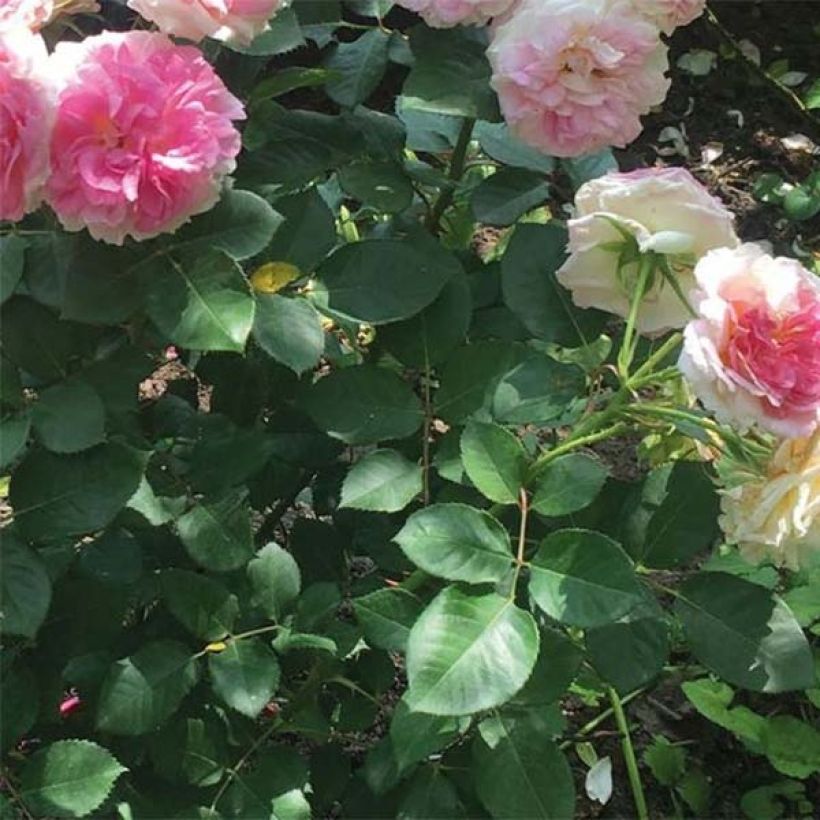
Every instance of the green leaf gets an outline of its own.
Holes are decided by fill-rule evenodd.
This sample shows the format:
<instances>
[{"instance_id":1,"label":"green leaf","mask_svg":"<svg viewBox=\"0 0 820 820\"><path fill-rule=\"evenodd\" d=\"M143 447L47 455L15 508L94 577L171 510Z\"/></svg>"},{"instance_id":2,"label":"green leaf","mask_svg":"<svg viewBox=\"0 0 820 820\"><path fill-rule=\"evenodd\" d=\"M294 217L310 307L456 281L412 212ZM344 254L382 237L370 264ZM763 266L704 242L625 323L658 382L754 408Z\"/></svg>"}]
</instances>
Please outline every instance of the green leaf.
<instances>
[{"instance_id":1,"label":"green leaf","mask_svg":"<svg viewBox=\"0 0 820 820\"><path fill-rule=\"evenodd\" d=\"M784 780L770 785L763 786L749 790L742 797L740 801L740 807L745 817L755 820L775 820L784 816L789 816L792 811L791 804L795 803L799 805L806 800L805 789L804 785L794 780Z\"/></svg>"},{"instance_id":2,"label":"green leaf","mask_svg":"<svg viewBox=\"0 0 820 820\"><path fill-rule=\"evenodd\" d=\"M478 122L475 129L475 135L485 153L493 159L506 165L538 172L542 175L552 173L555 167L555 159L527 145L514 136L506 123L500 123Z\"/></svg>"},{"instance_id":3,"label":"green leaf","mask_svg":"<svg viewBox=\"0 0 820 820\"><path fill-rule=\"evenodd\" d=\"M467 277L462 273L454 276L447 282L436 300L415 316L403 322L390 324L379 329L378 341L386 347L393 356L406 365L422 368L437 364L446 358L449 353L463 343L468 331L472 314L472 301Z\"/></svg>"},{"instance_id":4,"label":"green leaf","mask_svg":"<svg viewBox=\"0 0 820 820\"><path fill-rule=\"evenodd\" d=\"M249 718L257 717L279 687L280 669L276 656L261 639L232 640L224 651L209 656L209 671L214 691L227 705Z\"/></svg>"},{"instance_id":5,"label":"green leaf","mask_svg":"<svg viewBox=\"0 0 820 820\"><path fill-rule=\"evenodd\" d=\"M816 79L805 94L804 99L806 107L810 110L820 108L820 79Z\"/></svg>"},{"instance_id":6,"label":"green leaf","mask_svg":"<svg viewBox=\"0 0 820 820\"><path fill-rule=\"evenodd\" d=\"M447 820L454 820L465 816L464 808L454 785L439 768L431 766L419 769L406 783L396 816L400 820L431 820L431 818L447 818Z\"/></svg>"},{"instance_id":7,"label":"green leaf","mask_svg":"<svg viewBox=\"0 0 820 820\"><path fill-rule=\"evenodd\" d=\"M17 458L24 449L28 440L31 424L30 414L17 417L6 417L0 421L0 469L6 468Z\"/></svg>"},{"instance_id":8,"label":"green leaf","mask_svg":"<svg viewBox=\"0 0 820 820\"><path fill-rule=\"evenodd\" d=\"M586 642L591 662L601 676L624 696L649 682L661 672L669 656L669 631L665 622L658 617L644 617L606 625L586 631Z\"/></svg>"},{"instance_id":9,"label":"green leaf","mask_svg":"<svg viewBox=\"0 0 820 820\"><path fill-rule=\"evenodd\" d=\"M167 727L152 739L150 748L155 770L160 775L175 782L182 781L198 787L214 786L221 780L229 755L223 725L210 715L206 719L190 718L181 718Z\"/></svg>"},{"instance_id":10,"label":"green leaf","mask_svg":"<svg viewBox=\"0 0 820 820\"><path fill-rule=\"evenodd\" d=\"M461 29L435 30L422 25L410 30L410 45L416 60L403 88L403 104L406 109L413 109L430 113L491 120L498 120L498 107L496 97L490 85L491 69L485 54L485 46Z\"/></svg>"},{"instance_id":11,"label":"green leaf","mask_svg":"<svg viewBox=\"0 0 820 820\"><path fill-rule=\"evenodd\" d=\"M552 629L542 629L540 633L540 648L538 658L532 674L525 686L515 697L513 704L529 707L542 707L553 703L565 693L575 679L583 660L583 653L573 642L562 633Z\"/></svg>"},{"instance_id":12,"label":"green leaf","mask_svg":"<svg viewBox=\"0 0 820 820\"><path fill-rule=\"evenodd\" d=\"M581 453L571 453L553 460L539 473L532 502L532 508L542 515L554 517L564 516L582 509L591 504L601 491L608 477L609 471L602 463L595 458Z\"/></svg>"},{"instance_id":13,"label":"green leaf","mask_svg":"<svg viewBox=\"0 0 820 820\"><path fill-rule=\"evenodd\" d=\"M298 650L305 650L328 653L335 656L338 652L337 643L332 639L321 635L293 632L287 629L283 629L278 632L276 637L273 641L273 646L277 653L282 654Z\"/></svg>"},{"instance_id":14,"label":"green leaf","mask_svg":"<svg viewBox=\"0 0 820 820\"><path fill-rule=\"evenodd\" d=\"M292 51L304 45L305 41L294 8L281 8L269 22L268 29L256 36L251 44L246 46L241 44L227 42L225 46L242 54L253 56L270 56L282 54Z\"/></svg>"},{"instance_id":15,"label":"green leaf","mask_svg":"<svg viewBox=\"0 0 820 820\"><path fill-rule=\"evenodd\" d=\"M531 564L530 591L538 606L555 619L570 625L582 627L594 627L613 622L643 602L643 590L636 576L630 560L618 543L599 533L579 529L559 531L548 536L542 543Z\"/></svg>"},{"instance_id":16,"label":"green leaf","mask_svg":"<svg viewBox=\"0 0 820 820\"><path fill-rule=\"evenodd\" d=\"M48 381L64 378L67 374L67 364L75 353L73 328L69 323L60 321L49 309L31 299L23 297L14 297L3 304L0 314L0 341L4 357L28 373Z\"/></svg>"},{"instance_id":17,"label":"green leaf","mask_svg":"<svg viewBox=\"0 0 820 820\"><path fill-rule=\"evenodd\" d=\"M461 438L461 456L467 475L480 492L492 501L501 504L518 504L520 500L520 492L526 481L527 473L527 457L522 445L515 435L497 425L473 421L468 424Z\"/></svg>"},{"instance_id":18,"label":"green leaf","mask_svg":"<svg viewBox=\"0 0 820 820\"><path fill-rule=\"evenodd\" d=\"M253 545L251 529L250 511L246 501L244 491L235 491L217 500L198 503L177 521L177 527L180 538L192 559L202 567L217 572L226 572L244 567L253 555Z\"/></svg>"},{"instance_id":19,"label":"green leaf","mask_svg":"<svg viewBox=\"0 0 820 820\"><path fill-rule=\"evenodd\" d=\"M143 455L121 444L112 443L98 446L77 455L58 455L43 451L31 451L11 477L10 500L15 512L15 520L23 535L32 540L56 540L63 537L84 534L102 529L108 525L136 492L144 471Z\"/></svg>"},{"instance_id":20,"label":"green leaf","mask_svg":"<svg viewBox=\"0 0 820 820\"><path fill-rule=\"evenodd\" d=\"M548 200L551 189L542 174L519 168L506 168L500 170L483 181L473 190L470 201L473 214L478 221L488 225L505 227L513 224L524 214Z\"/></svg>"},{"instance_id":21,"label":"green leaf","mask_svg":"<svg viewBox=\"0 0 820 820\"><path fill-rule=\"evenodd\" d=\"M206 576L180 569L166 569L160 575L163 598L172 615L195 636L206 641L218 641L230 633L239 614L239 603L237 597L229 592L224 586Z\"/></svg>"},{"instance_id":22,"label":"green leaf","mask_svg":"<svg viewBox=\"0 0 820 820\"><path fill-rule=\"evenodd\" d=\"M143 569L143 557L140 542L127 530L116 528L107 530L92 542L83 546L80 554L78 566L81 573L85 576L107 584L124 585L135 583L141 577Z\"/></svg>"},{"instance_id":23,"label":"green leaf","mask_svg":"<svg viewBox=\"0 0 820 820\"><path fill-rule=\"evenodd\" d=\"M155 731L176 712L185 697L197 682L198 669L190 651L180 643L166 640L147 644L130 657L122 659L113 664L105 678L99 697L96 723L98 730L118 735L139 736Z\"/></svg>"},{"instance_id":24,"label":"green leaf","mask_svg":"<svg viewBox=\"0 0 820 820\"><path fill-rule=\"evenodd\" d=\"M694 654L704 665L729 682L751 690L775 693L812 687L815 679L812 656L806 638L788 607L764 588L734 576L723 573L700 573L687 581L681 588L676 604L676 613L682 622Z\"/></svg>"},{"instance_id":25,"label":"green leaf","mask_svg":"<svg viewBox=\"0 0 820 820\"><path fill-rule=\"evenodd\" d=\"M264 79L255 86L250 95L250 103L253 104L265 99L278 97L298 89L315 87L325 85L333 76L333 72L322 68L308 68L296 66L281 69L275 74Z\"/></svg>"},{"instance_id":26,"label":"green leaf","mask_svg":"<svg viewBox=\"0 0 820 820\"><path fill-rule=\"evenodd\" d=\"M734 734L751 750L759 753L766 719L743 706L728 708L734 696L733 690L726 683L704 678L699 680L683 682L681 688L688 699L697 710L710 721Z\"/></svg>"},{"instance_id":27,"label":"green leaf","mask_svg":"<svg viewBox=\"0 0 820 820\"><path fill-rule=\"evenodd\" d=\"M301 577L299 567L291 554L275 543L269 543L257 553L247 566L247 574L252 588L251 603L261 609L270 618L278 621L297 598L301 587Z\"/></svg>"},{"instance_id":28,"label":"green leaf","mask_svg":"<svg viewBox=\"0 0 820 820\"><path fill-rule=\"evenodd\" d=\"M421 403L408 385L391 372L373 365L366 364L332 372L305 391L302 397L303 406L319 428L332 437L350 444L373 444L385 440L406 438L418 430L423 420Z\"/></svg>"},{"instance_id":29,"label":"green leaf","mask_svg":"<svg viewBox=\"0 0 820 820\"><path fill-rule=\"evenodd\" d=\"M51 582L46 567L40 555L26 545L7 530L3 536L3 542L0 556L0 629L3 634L34 638L44 621L51 602Z\"/></svg>"},{"instance_id":30,"label":"green leaf","mask_svg":"<svg viewBox=\"0 0 820 820\"><path fill-rule=\"evenodd\" d=\"M24 238L13 235L0 236L0 305L10 298L18 284L23 274L27 243Z\"/></svg>"},{"instance_id":31,"label":"green leaf","mask_svg":"<svg viewBox=\"0 0 820 820\"><path fill-rule=\"evenodd\" d=\"M244 143L247 154L239 172L239 178L251 186L262 183L301 186L327 171L337 168L362 153L361 136L353 124L345 118L310 111L290 110L269 101L260 104L253 110L244 134Z\"/></svg>"},{"instance_id":32,"label":"green leaf","mask_svg":"<svg viewBox=\"0 0 820 820\"><path fill-rule=\"evenodd\" d=\"M529 331L538 338L567 347L580 347L597 339L608 317L599 311L581 310L573 305L570 293L557 282L555 275L566 258L567 235L564 228L552 223L547 225L526 224L517 227L502 260L502 286L504 301Z\"/></svg>"},{"instance_id":33,"label":"green leaf","mask_svg":"<svg viewBox=\"0 0 820 820\"><path fill-rule=\"evenodd\" d=\"M105 434L105 408L97 392L86 381L72 380L50 387L42 392L32 411L32 422L39 439L47 449L60 453L75 453L89 448L103 441Z\"/></svg>"},{"instance_id":34,"label":"green leaf","mask_svg":"<svg viewBox=\"0 0 820 820\"><path fill-rule=\"evenodd\" d=\"M339 184L346 193L366 206L380 213L400 213L412 204L414 193L412 183L400 165L396 162L384 160L362 160L343 167L338 173Z\"/></svg>"},{"instance_id":35,"label":"green leaf","mask_svg":"<svg viewBox=\"0 0 820 820\"><path fill-rule=\"evenodd\" d=\"M108 750L92 742L83 740L65 740L55 742L35 753L23 769L20 787L20 795L28 810L39 816L84 817L100 806L108 796L115 782L127 769L120 764Z\"/></svg>"},{"instance_id":36,"label":"green leaf","mask_svg":"<svg viewBox=\"0 0 820 820\"><path fill-rule=\"evenodd\" d=\"M774 768L787 776L805 779L820 770L820 734L815 727L790 715L777 715L766 719L761 738L764 752Z\"/></svg>"},{"instance_id":37,"label":"green leaf","mask_svg":"<svg viewBox=\"0 0 820 820\"><path fill-rule=\"evenodd\" d=\"M195 257L189 255L182 258L162 257L156 262L148 284L147 314L170 341L182 347L198 350L242 352L253 324L255 303L246 280L239 265L223 251L211 250Z\"/></svg>"},{"instance_id":38,"label":"green leaf","mask_svg":"<svg viewBox=\"0 0 820 820\"><path fill-rule=\"evenodd\" d=\"M254 256L266 248L283 222L283 217L278 213L261 197L248 191L228 190L214 208L194 219L176 233L171 241L173 251L183 250L197 255L217 248L234 259L241 260Z\"/></svg>"},{"instance_id":39,"label":"green leaf","mask_svg":"<svg viewBox=\"0 0 820 820\"><path fill-rule=\"evenodd\" d=\"M582 370L574 365L561 364L543 353L529 358L505 375L497 385L493 399L492 412L496 419L506 424L545 424L559 420L574 400L585 392L586 380Z\"/></svg>"},{"instance_id":40,"label":"green leaf","mask_svg":"<svg viewBox=\"0 0 820 820\"><path fill-rule=\"evenodd\" d=\"M388 239L383 240L369 240L345 245L333 253L319 268L313 296L320 308L337 313L349 319L376 325L402 320L415 315L434 301L448 280L461 270L457 260L437 243Z\"/></svg>"},{"instance_id":41,"label":"green leaf","mask_svg":"<svg viewBox=\"0 0 820 820\"><path fill-rule=\"evenodd\" d=\"M377 590L367 595L355 598L352 602L357 617L362 627L367 642L373 646L388 651L404 653L411 629L422 611L422 603L414 594L400 587Z\"/></svg>"},{"instance_id":42,"label":"green leaf","mask_svg":"<svg viewBox=\"0 0 820 820\"><path fill-rule=\"evenodd\" d=\"M422 761L451 744L461 734L466 731L470 724L470 718L431 715L411 710L402 699L397 705L390 722L390 737L398 766L401 772L416 763Z\"/></svg>"},{"instance_id":43,"label":"green leaf","mask_svg":"<svg viewBox=\"0 0 820 820\"><path fill-rule=\"evenodd\" d=\"M277 210L286 218L283 227L277 232L264 255L264 260L289 262L306 274L312 272L337 242L335 222L332 213L315 187L310 190L277 199L276 204Z\"/></svg>"},{"instance_id":44,"label":"green leaf","mask_svg":"<svg viewBox=\"0 0 820 820\"><path fill-rule=\"evenodd\" d=\"M40 708L40 696L38 679L29 667L18 662L4 666L0 680L0 754L4 755L16 746L18 742L28 733L35 724ZM6 600L4 594L2 600Z\"/></svg>"},{"instance_id":45,"label":"green leaf","mask_svg":"<svg viewBox=\"0 0 820 820\"><path fill-rule=\"evenodd\" d=\"M643 759L657 781L663 786L672 787L680 781L686 771L686 752L684 748L673 745L663 736L655 736L652 744L643 752Z\"/></svg>"},{"instance_id":46,"label":"green leaf","mask_svg":"<svg viewBox=\"0 0 820 820\"><path fill-rule=\"evenodd\" d=\"M441 715L470 714L499 706L514 696L523 686L532 672L538 653L539 640L537 627L531 615L516 607L510 599L496 594L472 595L449 586L437 596L414 625L408 643L406 663L409 685L404 701L411 710Z\"/></svg>"},{"instance_id":47,"label":"green leaf","mask_svg":"<svg viewBox=\"0 0 820 820\"><path fill-rule=\"evenodd\" d=\"M353 466L345 478L342 488L340 507L380 512L397 512L403 509L418 495L422 492L422 467L408 460L395 450L377 450L366 455Z\"/></svg>"},{"instance_id":48,"label":"green leaf","mask_svg":"<svg viewBox=\"0 0 820 820\"><path fill-rule=\"evenodd\" d=\"M472 773L478 797L494 818L519 818L529 820L536 818L554 818L558 820L573 817L575 813L575 793L571 771L565 757L548 735L527 721L518 721L502 716L496 716L484 721L480 727L480 736L474 741Z\"/></svg>"},{"instance_id":49,"label":"green leaf","mask_svg":"<svg viewBox=\"0 0 820 820\"><path fill-rule=\"evenodd\" d=\"M371 29L354 41L337 45L324 62L325 67L334 73L326 85L327 95L340 106L351 108L366 101L379 85L388 66L388 48L390 35L380 29Z\"/></svg>"},{"instance_id":50,"label":"green leaf","mask_svg":"<svg viewBox=\"0 0 820 820\"><path fill-rule=\"evenodd\" d=\"M446 362L435 397L436 413L450 424L459 424L474 416L483 421L489 421L493 397L499 380L526 357L526 348L498 341L482 341L458 349Z\"/></svg>"},{"instance_id":51,"label":"green leaf","mask_svg":"<svg viewBox=\"0 0 820 820\"><path fill-rule=\"evenodd\" d=\"M614 156L611 148L607 148L601 151L573 158L564 159L560 161L564 171L569 177L572 184L575 189L587 182L602 176L610 172L618 170L618 163Z\"/></svg>"},{"instance_id":52,"label":"green leaf","mask_svg":"<svg viewBox=\"0 0 820 820\"><path fill-rule=\"evenodd\" d=\"M498 582L504 578L512 566L513 558L509 536L503 526L489 514L462 504L444 503L431 506L412 514L400 532L394 538L409 559L426 572L445 579L473 583Z\"/></svg>"},{"instance_id":53,"label":"green leaf","mask_svg":"<svg viewBox=\"0 0 820 820\"><path fill-rule=\"evenodd\" d=\"M306 299L286 297L276 294L257 294L256 301L257 305L253 331L254 338L263 350L298 374L316 367L324 351L325 337L320 318L314 307Z\"/></svg>"},{"instance_id":54,"label":"green leaf","mask_svg":"<svg viewBox=\"0 0 820 820\"><path fill-rule=\"evenodd\" d=\"M665 488L666 495L660 505L653 513L647 525L642 561L647 566L655 568L670 568L689 563L694 556L712 546L719 532L718 521L720 502L716 488L702 464L693 462L677 462L673 467Z\"/></svg>"},{"instance_id":55,"label":"green leaf","mask_svg":"<svg viewBox=\"0 0 820 820\"><path fill-rule=\"evenodd\" d=\"M283 746L273 746L267 745L257 758L253 767L246 767L236 773L221 805L224 816L251 820L287 818L291 820L309 820L309 809L303 796L298 798L308 781L308 772L305 763L294 749Z\"/></svg>"}]
</instances>

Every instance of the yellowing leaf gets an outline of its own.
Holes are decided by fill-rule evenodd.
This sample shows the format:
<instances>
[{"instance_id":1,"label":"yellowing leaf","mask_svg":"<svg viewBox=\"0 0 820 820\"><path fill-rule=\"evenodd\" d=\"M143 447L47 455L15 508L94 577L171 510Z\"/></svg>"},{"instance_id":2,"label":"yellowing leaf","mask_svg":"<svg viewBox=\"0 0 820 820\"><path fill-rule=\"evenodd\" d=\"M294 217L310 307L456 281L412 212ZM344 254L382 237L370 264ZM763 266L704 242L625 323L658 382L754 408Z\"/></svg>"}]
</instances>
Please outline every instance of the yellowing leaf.
<instances>
[{"instance_id":1,"label":"yellowing leaf","mask_svg":"<svg viewBox=\"0 0 820 820\"><path fill-rule=\"evenodd\" d=\"M256 292L267 293L277 293L289 284L299 278L302 274L298 267L286 262L271 262L261 266L254 271L251 276L251 285Z\"/></svg>"}]
</instances>

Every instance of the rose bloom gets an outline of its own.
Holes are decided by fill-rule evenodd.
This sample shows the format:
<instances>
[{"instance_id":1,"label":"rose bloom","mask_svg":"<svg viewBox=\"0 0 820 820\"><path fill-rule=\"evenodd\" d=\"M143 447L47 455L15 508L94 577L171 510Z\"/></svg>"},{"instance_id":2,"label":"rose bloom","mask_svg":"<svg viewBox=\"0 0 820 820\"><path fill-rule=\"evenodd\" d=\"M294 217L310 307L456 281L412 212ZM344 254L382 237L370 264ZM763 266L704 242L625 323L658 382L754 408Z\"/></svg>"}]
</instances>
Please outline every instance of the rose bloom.
<instances>
[{"instance_id":1,"label":"rose bloom","mask_svg":"<svg viewBox=\"0 0 820 820\"><path fill-rule=\"evenodd\" d=\"M0 31L19 28L26 28L35 31L42 27L52 15L54 4L53 0L0 0Z\"/></svg>"},{"instance_id":2,"label":"rose bloom","mask_svg":"<svg viewBox=\"0 0 820 820\"><path fill-rule=\"evenodd\" d=\"M797 570L809 560L810 554L820 552L820 437L816 435L811 439L793 439L781 444L768 468L767 475L723 492L721 526L729 543L736 543L746 559L756 564L767 559L777 565Z\"/></svg>"},{"instance_id":3,"label":"rose bloom","mask_svg":"<svg viewBox=\"0 0 820 820\"><path fill-rule=\"evenodd\" d=\"M811 435L820 420L820 282L794 259L769 257L758 245L747 244L735 249L721 249L708 253L695 268L698 289L692 296L699 318L687 325L680 367L701 402L721 420L743 430L754 424L779 436L794 438Z\"/></svg>"},{"instance_id":4,"label":"rose bloom","mask_svg":"<svg viewBox=\"0 0 820 820\"><path fill-rule=\"evenodd\" d=\"M657 24L662 31L668 35L678 27L687 25L702 15L706 6L706 0L631 0L636 8L646 17Z\"/></svg>"},{"instance_id":5,"label":"rose bloom","mask_svg":"<svg viewBox=\"0 0 820 820\"><path fill-rule=\"evenodd\" d=\"M0 220L16 221L38 206L42 197L42 188L49 171L48 151L53 102L51 89L43 72L48 56L42 37L22 28L14 31L0 31Z\"/></svg>"},{"instance_id":6,"label":"rose bloom","mask_svg":"<svg viewBox=\"0 0 820 820\"><path fill-rule=\"evenodd\" d=\"M51 148L52 173L47 184L47 199L66 229L79 230L86 226L95 238L120 245L128 235L139 240L175 230L193 215L209 210L218 199L224 178L233 171L241 139L232 121L244 118L243 106L227 89L196 47L175 45L163 34L135 31L126 33L105 33L77 43L60 42L51 58L53 74L61 81Z\"/></svg>"},{"instance_id":7,"label":"rose bloom","mask_svg":"<svg viewBox=\"0 0 820 820\"><path fill-rule=\"evenodd\" d=\"M146 19L156 24L162 32L198 42L206 37L243 45L249 45L256 36L265 30L271 17L285 6L290 0L128 0L128 6L136 11Z\"/></svg>"},{"instance_id":8,"label":"rose bloom","mask_svg":"<svg viewBox=\"0 0 820 820\"><path fill-rule=\"evenodd\" d=\"M518 0L397 0L398 5L418 13L429 26L437 28L446 28L458 25L485 25L490 19L507 12Z\"/></svg>"},{"instance_id":9,"label":"rose bloom","mask_svg":"<svg viewBox=\"0 0 820 820\"><path fill-rule=\"evenodd\" d=\"M525 0L504 24L497 27L487 53L493 70L492 84L496 91L506 120L521 140L554 156L572 157L614 146L624 147L641 133L641 116L663 101L669 88L667 51L657 27L641 16L628 0Z\"/></svg>"},{"instance_id":10,"label":"rose bloom","mask_svg":"<svg viewBox=\"0 0 820 820\"><path fill-rule=\"evenodd\" d=\"M624 244L623 231L634 237L640 252L663 252L684 296L694 287L693 263L713 248L738 246L733 215L683 168L650 168L627 173L611 173L586 183L578 190L575 201L576 215L569 222L569 258L557 274L558 282L571 291L574 303L583 308L593 307L627 317L639 270L638 262L633 261L619 268L620 251ZM650 335L685 326L691 316L684 302L662 275L656 274L654 283L641 306L637 326L638 332Z\"/></svg>"}]
</instances>

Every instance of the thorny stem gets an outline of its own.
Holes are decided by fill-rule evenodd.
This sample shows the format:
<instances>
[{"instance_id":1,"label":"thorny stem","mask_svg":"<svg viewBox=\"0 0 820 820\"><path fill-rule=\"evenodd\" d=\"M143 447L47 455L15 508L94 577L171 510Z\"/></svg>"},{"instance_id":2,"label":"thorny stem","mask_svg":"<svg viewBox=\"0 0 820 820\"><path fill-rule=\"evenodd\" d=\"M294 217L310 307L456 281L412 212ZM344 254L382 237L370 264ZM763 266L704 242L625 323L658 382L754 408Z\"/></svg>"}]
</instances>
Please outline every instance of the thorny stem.
<instances>
[{"instance_id":1,"label":"thorny stem","mask_svg":"<svg viewBox=\"0 0 820 820\"><path fill-rule=\"evenodd\" d=\"M820 118L813 114L801 98L791 89L784 85L768 74L764 68L744 53L741 45L730 31L723 24L711 9L707 8L705 18L708 23L725 43L742 59L749 70L797 109L800 115L820 134Z\"/></svg>"},{"instance_id":2,"label":"thorny stem","mask_svg":"<svg viewBox=\"0 0 820 820\"><path fill-rule=\"evenodd\" d=\"M33 816L28 810L20 794L14 785L8 772L3 771L2 775L6 786L13 800L17 805L23 817L27 820L34 820Z\"/></svg>"},{"instance_id":3,"label":"thorny stem","mask_svg":"<svg viewBox=\"0 0 820 820\"><path fill-rule=\"evenodd\" d=\"M429 358L425 350L425 366L423 378L423 391L424 413L423 436L423 502L425 507L429 505L431 500L430 483L430 441L432 421L431 389L430 385L431 373Z\"/></svg>"},{"instance_id":4,"label":"thorny stem","mask_svg":"<svg viewBox=\"0 0 820 820\"><path fill-rule=\"evenodd\" d=\"M623 704L618 694L614 688L608 686L608 693L617 725L622 737L622 747L628 775L637 813L638 820L648 820L649 817L642 783L634 748L625 714L623 708Z\"/></svg>"},{"instance_id":5,"label":"thorny stem","mask_svg":"<svg viewBox=\"0 0 820 820\"><path fill-rule=\"evenodd\" d=\"M555 448L541 455L532 466L530 472L530 480L535 479L551 462L559 457L582 447L616 436L627 429L628 425L622 421L593 433L583 435L574 435ZM607 412L598 417L599 422L602 423L609 417Z\"/></svg>"},{"instance_id":6,"label":"thorny stem","mask_svg":"<svg viewBox=\"0 0 820 820\"><path fill-rule=\"evenodd\" d=\"M529 509L529 499L526 489L522 487L519 492L520 521L517 552L515 573L510 593L510 598L514 599L521 570L525 563L524 558L525 551Z\"/></svg>"},{"instance_id":7,"label":"thorny stem","mask_svg":"<svg viewBox=\"0 0 820 820\"><path fill-rule=\"evenodd\" d=\"M238 775L240 771L252 756L266 740L270 738L281 727L281 721L276 720L258 737L232 768L227 771L227 775L216 794L210 806L210 811L215 811L218 803L227 789Z\"/></svg>"},{"instance_id":8,"label":"thorny stem","mask_svg":"<svg viewBox=\"0 0 820 820\"><path fill-rule=\"evenodd\" d=\"M584 736L590 733L614 714L614 707L609 707L579 729L576 733L577 736ZM644 687L629 694L621 699L621 705L624 706L645 692ZM570 747L573 741L567 740L560 745L560 749L563 751Z\"/></svg>"},{"instance_id":9,"label":"thorny stem","mask_svg":"<svg viewBox=\"0 0 820 820\"><path fill-rule=\"evenodd\" d=\"M464 172L467 154L476 120L472 118L466 118L463 122L453 154L448 175L451 184L442 190L434 205L426 226L432 233L437 234L440 226L441 218L452 203L455 195L455 183L460 180Z\"/></svg>"}]
</instances>

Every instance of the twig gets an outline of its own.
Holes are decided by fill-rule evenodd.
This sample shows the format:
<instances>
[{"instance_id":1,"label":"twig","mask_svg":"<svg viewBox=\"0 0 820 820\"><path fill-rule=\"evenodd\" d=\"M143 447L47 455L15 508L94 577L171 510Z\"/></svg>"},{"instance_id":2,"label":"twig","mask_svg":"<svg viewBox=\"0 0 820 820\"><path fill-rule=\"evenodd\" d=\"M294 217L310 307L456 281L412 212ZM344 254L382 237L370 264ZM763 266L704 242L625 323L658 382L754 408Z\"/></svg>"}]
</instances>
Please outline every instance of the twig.
<instances>
[{"instance_id":1,"label":"twig","mask_svg":"<svg viewBox=\"0 0 820 820\"><path fill-rule=\"evenodd\" d=\"M456 184L463 176L467 154L476 120L467 117L463 122L453 154L448 175L450 184L442 190L434 205L426 226L432 233L437 234L439 230L441 218L453 202Z\"/></svg>"},{"instance_id":2,"label":"twig","mask_svg":"<svg viewBox=\"0 0 820 820\"><path fill-rule=\"evenodd\" d=\"M723 24L711 9L707 8L705 18L707 22L720 37L744 62L749 70L753 73L763 82L779 94L784 100L789 102L806 121L820 136L820 120L794 91L781 83L767 73L765 69L744 53L742 47L735 37Z\"/></svg>"}]
</instances>

